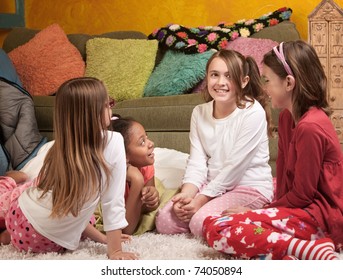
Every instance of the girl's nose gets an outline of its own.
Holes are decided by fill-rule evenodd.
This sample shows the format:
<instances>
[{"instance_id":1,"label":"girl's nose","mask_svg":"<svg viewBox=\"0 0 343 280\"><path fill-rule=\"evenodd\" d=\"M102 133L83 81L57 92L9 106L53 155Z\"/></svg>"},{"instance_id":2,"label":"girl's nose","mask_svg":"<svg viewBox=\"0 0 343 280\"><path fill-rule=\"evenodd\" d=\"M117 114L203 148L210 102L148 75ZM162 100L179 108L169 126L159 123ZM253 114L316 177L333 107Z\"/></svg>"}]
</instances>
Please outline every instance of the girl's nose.
<instances>
[{"instance_id":1,"label":"girl's nose","mask_svg":"<svg viewBox=\"0 0 343 280\"><path fill-rule=\"evenodd\" d=\"M224 85L226 81L226 78L222 75L220 75L218 79L218 84L220 85Z\"/></svg>"},{"instance_id":2,"label":"girl's nose","mask_svg":"<svg viewBox=\"0 0 343 280\"><path fill-rule=\"evenodd\" d=\"M153 141L149 139L149 148L155 147L154 146L154 142Z\"/></svg>"}]
</instances>

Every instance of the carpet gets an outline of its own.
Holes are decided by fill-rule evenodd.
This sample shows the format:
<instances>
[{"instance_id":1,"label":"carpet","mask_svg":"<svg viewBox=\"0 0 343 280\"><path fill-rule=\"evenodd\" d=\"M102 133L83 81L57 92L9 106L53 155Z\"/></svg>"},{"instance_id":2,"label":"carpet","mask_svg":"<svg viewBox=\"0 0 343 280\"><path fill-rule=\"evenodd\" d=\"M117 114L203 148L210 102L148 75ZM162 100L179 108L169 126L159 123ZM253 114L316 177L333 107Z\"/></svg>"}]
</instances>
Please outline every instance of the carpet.
<instances>
[{"instance_id":1,"label":"carpet","mask_svg":"<svg viewBox=\"0 0 343 280\"><path fill-rule=\"evenodd\" d=\"M163 235L152 232L149 232L139 236L133 236L131 241L123 244L123 250L138 253L140 260L222 260L227 259L225 255L218 252L206 245L203 240L193 237L189 234L167 235ZM74 251L68 251L62 254L52 253L41 254L25 253L19 252L11 245L0 246L0 260L18 260L18 259L33 260L106 260L106 245L94 242L89 240L81 241L79 248Z\"/></svg>"},{"instance_id":2,"label":"carpet","mask_svg":"<svg viewBox=\"0 0 343 280\"><path fill-rule=\"evenodd\" d=\"M193 237L189 234L165 235L158 234L154 232L148 232L139 236L133 236L131 241L127 243L123 243L123 250L138 253L140 260L224 260L231 259L226 255L218 252L206 245L206 244L202 239ZM74 251L68 251L62 254L52 253L41 254L25 253L18 251L11 245L0 246L0 260L87 260L106 260L106 245L94 242L90 240L81 241L79 248ZM343 253L341 253L340 257L343 261Z\"/></svg>"}]
</instances>

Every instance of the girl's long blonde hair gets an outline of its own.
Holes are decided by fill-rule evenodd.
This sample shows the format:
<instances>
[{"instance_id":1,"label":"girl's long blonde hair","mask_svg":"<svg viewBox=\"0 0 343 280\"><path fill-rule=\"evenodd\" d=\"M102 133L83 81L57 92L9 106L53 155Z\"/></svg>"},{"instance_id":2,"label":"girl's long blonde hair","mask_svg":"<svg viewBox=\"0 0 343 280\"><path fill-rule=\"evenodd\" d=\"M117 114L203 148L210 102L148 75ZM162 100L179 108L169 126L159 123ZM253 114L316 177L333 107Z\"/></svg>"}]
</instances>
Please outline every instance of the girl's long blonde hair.
<instances>
[{"instance_id":1,"label":"girl's long blonde hair","mask_svg":"<svg viewBox=\"0 0 343 280\"><path fill-rule=\"evenodd\" d=\"M262 82L258 66L256 62L253 58L249 56L245 57L240 53L236 51L232 50L227 50L223 49L211 55L213 56L208 60L206 68L206 75L208 72L209 66L212 61L216 58L220 58L226 63L232 82L235 86L236 96L236 104L238 108L244 108L247 101L254 103L255 99L261 104L265 111L268 128L268 135L271 136L272 134L270 105L269 107L268 97L264 91ZM203 93L204 98L206 102L213 100L206 87ZM249 76L249 81L244 88L241 87L242 83L242 79L246 76Z\"/></svg>"},{"instance_id":2,"label":"girl's long blonde hair","mask_svg":"<svg viewBox=\"0 0 343 280\"><path fill-rule=\"evenodd\" d=\"M110 175L110 171L108 166L104 157L104 149L107 142L107 134L103 132L106 130L104 118L106 107L108 103L108 95L104 84L100 81L94 78L83 77L70 80L61 85L56 94L54 113L54 136L55 142L47 154L42 168L39 174L38 187L43 191L41 197L51 190L52 194L52 208L51 217L61 217L71 213L74 217L78 215L82 207L89 199L93 199L100 193L103 182L102 172L104 172L107 185L107 179Z\"/></svg>"}]
</instances>

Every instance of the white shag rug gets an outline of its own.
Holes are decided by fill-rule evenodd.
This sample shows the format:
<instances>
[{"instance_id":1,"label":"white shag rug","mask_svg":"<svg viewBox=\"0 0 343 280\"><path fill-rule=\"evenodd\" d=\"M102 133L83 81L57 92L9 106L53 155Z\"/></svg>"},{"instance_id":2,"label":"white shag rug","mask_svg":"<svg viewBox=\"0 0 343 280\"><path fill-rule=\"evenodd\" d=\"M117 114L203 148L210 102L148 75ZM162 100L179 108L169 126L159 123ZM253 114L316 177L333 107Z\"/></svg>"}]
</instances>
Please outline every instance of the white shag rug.
<instances>
[{"instance_id":1,"label":"white shag rug","mask_svg":"<svg viewBox=\"0 0 343 280\"><path fill-rule=\"evenodd\" d=\"M218 252L208 246L203 240L192 237L188 234L168 235L163 235L149 232L139 236L133 236L131 241L127 243L123 243L123 250L138 253L140 260L223 260L227 258L225 255ZM11 245L0 246L0 260L16 260L20 259L31 260L101 260L107 260L106 251L106 245L94 242L89 240L81 241L79 248L74 251L68 251L62 254L52 253L41 254L25 253L18 251Z\"/></svg>"},{"instance_id":2,"label":"white shag rug","mask_svg":"<svg viewBox=\"0 0 343 280\"><path fill-rule=\"evenodd\" d=\"M139 236L133 236L131 241L127 243L123 243L123 250L137 253L140 260L224 260L231 259L226 255L218 252L211 248L202 240L194 237L189 234L167 235L163 235L152 232L149 232ZM106 252L106 245L94 242L89 240L81 241L79 248L74 251L68 251L62 254L53 253L39 254L28 253L20 252L11 245L0 246L0 260L107 260ZM343 260L343 253L340 254L340 259Z\"/></svg>"}]
</instances>

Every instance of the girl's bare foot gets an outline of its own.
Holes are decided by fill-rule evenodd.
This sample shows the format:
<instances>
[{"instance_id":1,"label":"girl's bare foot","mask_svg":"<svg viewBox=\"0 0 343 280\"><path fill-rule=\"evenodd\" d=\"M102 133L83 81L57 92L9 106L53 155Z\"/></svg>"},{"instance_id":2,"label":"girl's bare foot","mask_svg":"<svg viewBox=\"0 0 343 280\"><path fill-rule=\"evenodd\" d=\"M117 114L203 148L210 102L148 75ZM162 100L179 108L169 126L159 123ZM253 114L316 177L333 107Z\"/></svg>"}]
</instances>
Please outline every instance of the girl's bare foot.
<instances>
[{"instance_id":1,"label":"girl's bare foot","mask_svg":"<svg viewBox=\"0 0 343 280\"><path fill-rule=\"evenodd\" d=\"M10 235L7 230L5 230L1 232L0 235L0 245L6 245L10 244L11 239Z\"/></svg>"}]
</instances>

